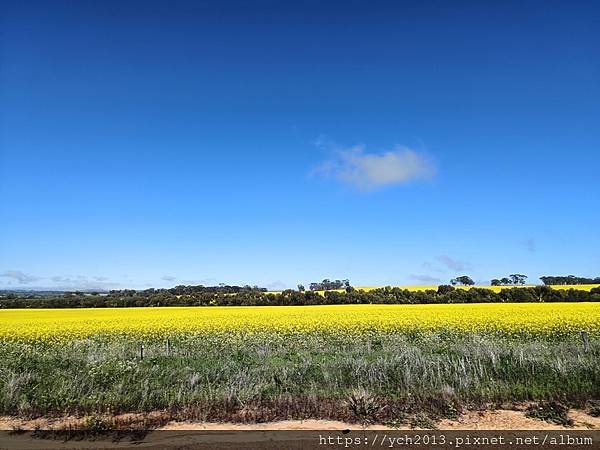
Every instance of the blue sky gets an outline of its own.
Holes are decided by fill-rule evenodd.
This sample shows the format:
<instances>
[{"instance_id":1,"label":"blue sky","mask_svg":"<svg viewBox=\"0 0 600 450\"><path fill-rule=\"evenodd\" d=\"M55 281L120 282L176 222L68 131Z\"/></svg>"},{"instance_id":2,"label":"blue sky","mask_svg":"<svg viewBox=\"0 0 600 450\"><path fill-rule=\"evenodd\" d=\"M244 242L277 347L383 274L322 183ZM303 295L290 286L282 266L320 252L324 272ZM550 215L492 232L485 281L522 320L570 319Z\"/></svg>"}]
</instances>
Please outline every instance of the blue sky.
<instances>
[{"instance_id":1,"label":"blue sky","mask_svg":"<svg viewBox=\"0 0 600 450\"><path fill-rule=\"evenodd\" d=\"M600 4L596 2L115 2L3 2L0 22L0 288L31 287L80 288L154 287L181 284L248 283L277 288L328 278L350 278L354 285L435 284L465 273L480 281L517 272L528 274L532 281L549 274L600 275L600 54Z\"/></svg>"}]
</instances>

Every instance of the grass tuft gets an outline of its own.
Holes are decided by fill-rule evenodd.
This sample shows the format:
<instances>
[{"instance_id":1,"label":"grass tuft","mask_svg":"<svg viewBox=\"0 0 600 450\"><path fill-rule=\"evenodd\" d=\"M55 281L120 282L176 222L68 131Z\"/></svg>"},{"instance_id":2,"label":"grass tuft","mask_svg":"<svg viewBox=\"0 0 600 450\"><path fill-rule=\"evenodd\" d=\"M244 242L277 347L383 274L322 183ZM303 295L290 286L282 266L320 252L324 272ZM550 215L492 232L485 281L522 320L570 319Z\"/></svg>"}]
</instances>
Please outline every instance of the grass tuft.
<instances>
[{"instance_id":1,"label":"grass tuft","mask_svg":"<svg viewBox=\"0 0 600 450\"><path fill-rule=\"evenodd\" d=\"M567 426L572 426L574 422L571 418L568 417L569 407L557 401L551 401L547 402L543 402L532 405L528 408L525 414L527 417L560 425Z\"/></svg>"}]
</instances>

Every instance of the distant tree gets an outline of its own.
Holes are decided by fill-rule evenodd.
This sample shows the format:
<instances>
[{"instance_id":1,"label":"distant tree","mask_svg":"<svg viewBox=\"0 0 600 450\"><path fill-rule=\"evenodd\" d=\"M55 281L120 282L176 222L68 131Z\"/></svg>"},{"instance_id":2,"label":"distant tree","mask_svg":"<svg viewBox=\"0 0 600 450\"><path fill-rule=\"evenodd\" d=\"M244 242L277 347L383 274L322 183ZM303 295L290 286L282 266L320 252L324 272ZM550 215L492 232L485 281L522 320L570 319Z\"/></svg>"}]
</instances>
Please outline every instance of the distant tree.
<instances>
[{"instance_id":1,"label":"distant tree","mask_svg":"<svg viewBox=\"0 0 600 450\"><path fill-rule=\"evenodd\" d=\"M466 285L470 286L474 285L474 281L468 276L459 276L461 277L457 277L450 280L451 285Z\"/></svg>"},{"instance_id":2,"label":"distant tree","mask_svg":"<svg viewBox=\"0 0 600 450\"><path fill-rule=\"evenodd\" d=\"M459 280L462 284L471 286L475 284L473 280L468 276L462 276L457 278L459 279Z\"/></svg>"},{"instance_id":3,"label":"distant tree","mask_svg":"<svg viewBox=\"0 0 600 450\"><path fill-rule=\"evenodd\" d=\"M544 276L540 278L545 285L567 285L590 284L600 284L600 277L591 278L574 276L575 275L569 275L567 276Z\"/></svg>"},{"instance_id":4,"label":"distant tree","mask_svg":"<svg viewBox=\"0 0 600 450\"><path fill-rule=\"evenodd\" d=\"M512 284L517 285L524 285L527 278L527 276L522 274L511 274L509 276L511 280Z\"/></svg>"},{"instance_id":5,"label":"distant tree","mask_svg":"<svg viewBox=\"0 0 600 450\"><path fill-rule=\"evenodd\" d=\"M510 285L512 283L511 279L507 278L508 277L504 277L500 280L500 284L503 285Z\"/></svg>"},{"instance_id":6,"label":"distant tree","mask_svg":"<svg viewBox=\"0 0 600 450\"><path fill-rule=\"evenodd\" d=\"M539 302L543 302L545 299L553 294L553 290L550 287L546 286L536 286L533 288L536 297Z\"/></svg>"},{"instance_id":7,"label":"distant tree","mask_svg":"<svg viewBox=\"0 0 600 450\"><path fill-rule=\"evenodd\" d=\"M500 286L502 284L501 281L502 280L496 279L492 279L491 282L491 286Z\"/></svg>"},{"instance_id":8,"label":"distant tree","mask_svg":"<svg viewBox=\"0 0 600 450\"><path fill-rule=\"evenodd\" d=\"M322 291L343 289L349 287L350 287L350 282L348 279L342 280L337 279L333 281L327 279L323 279L320 283L316 282L310 283L309 288L312 291Z\"/></svg>"},{"instance_id":9,"label":"distant tree","mask_svg":"<svg viewBox=\"0 0 600 450\"><path fill-rule=\"evenodd\" d=\"M298 291L303 292L305 291L305 289L304 285L300 284L298 284Z\"/></svg>"},{"instance_id":10,"label":"distant tree","mask_svg":"<svg viewBox=\"0 0 600 450\"><path fill-rule=\"evenodd\" d=\"M455 289L453 286L449 285L440 285L437 290L438 294L446 294L451 292L455 290Z\"/></svg>"}]
</instances>

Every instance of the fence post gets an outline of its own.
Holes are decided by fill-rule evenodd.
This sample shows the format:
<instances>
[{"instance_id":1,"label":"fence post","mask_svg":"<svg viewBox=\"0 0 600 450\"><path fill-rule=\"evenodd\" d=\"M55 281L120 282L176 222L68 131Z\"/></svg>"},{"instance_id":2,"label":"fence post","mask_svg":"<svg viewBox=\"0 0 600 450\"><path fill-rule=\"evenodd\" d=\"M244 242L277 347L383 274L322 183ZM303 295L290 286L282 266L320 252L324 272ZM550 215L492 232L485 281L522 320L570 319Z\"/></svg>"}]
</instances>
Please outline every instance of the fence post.
<instances>
[{"instance_id":1,"label":"fence post","mask_svg":"<svg viewBox=\"0 0 600 450\"><path fill-rule=\"evenodd\" d=\"M589 350L589 336L587 332L586 331L582 331L581 333L582 341L583 339L584 352L586 352L586 354Z\"/></svg>"},{"instance_id":2,"label":"fence post","mask_svg":"<svg viewBox=\"0 0 600 450\"><path fill-rule=\"evenodd\" d=\"M142 343L140 346L140 359L143 360L144 358L144 346Z\"/></svg>"},{"instance_id":3,"label":"fence post","mask_svg":"<svg viewBox=\"0 0 600 450\"><path fill-rule=\"evenodd\" d=\"M170 356L171 350L170 342L168 338L167 337L166 344L166 352L167 356Z\"/></svg>"}]
</instances>

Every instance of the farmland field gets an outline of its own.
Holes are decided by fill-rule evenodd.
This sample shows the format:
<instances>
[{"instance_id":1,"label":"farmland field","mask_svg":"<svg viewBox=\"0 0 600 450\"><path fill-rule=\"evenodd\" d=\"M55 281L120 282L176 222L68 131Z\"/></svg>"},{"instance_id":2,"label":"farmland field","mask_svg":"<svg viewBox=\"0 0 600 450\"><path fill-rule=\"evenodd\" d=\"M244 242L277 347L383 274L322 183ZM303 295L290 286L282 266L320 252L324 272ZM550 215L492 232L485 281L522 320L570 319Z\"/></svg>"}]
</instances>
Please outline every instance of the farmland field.
<instances>
[{"instance_id":1,"label":"farmland field","mask_svg":"<svg viewBox=\"0 0 600 450\"><path fill-rule=\"evenodd\" d=\"M355 335L369 333L410 333L436 331L466 332L509 336L546 335L555 338L585 331L592 333L600 333L600 305L596 303L526 303L522 304L453 304L431 305L333 305L311 306L230 307L199 308L195 307L70 309L44 310L0 310L0 339L58 342L101 335L123 335L152 340L176 334L224 334L273 333L282 335L310 333Z\"/></svg>"},{"instance_id":2,"label":"farmland field","mask_svg":"<svg viewBox=\"0 0 600 450\"><path fill-rule=\"evenodd\" d=\"M516 304L368 305L249 307L202 307L0 310L0 414L25 417L73 414L80 415L163 410L173 419L255 421L295 418L364 419L348 399L375 404L368 421L385 421L428 414L435 418L454 413L462 408L492 403L558 399L578 405L600 397L600 305L596 303L526 303ZM585 346L581 339L581 332L588 333Z\"/></svg>"}]
</instances>

